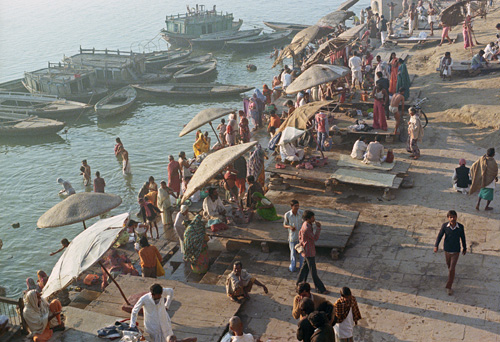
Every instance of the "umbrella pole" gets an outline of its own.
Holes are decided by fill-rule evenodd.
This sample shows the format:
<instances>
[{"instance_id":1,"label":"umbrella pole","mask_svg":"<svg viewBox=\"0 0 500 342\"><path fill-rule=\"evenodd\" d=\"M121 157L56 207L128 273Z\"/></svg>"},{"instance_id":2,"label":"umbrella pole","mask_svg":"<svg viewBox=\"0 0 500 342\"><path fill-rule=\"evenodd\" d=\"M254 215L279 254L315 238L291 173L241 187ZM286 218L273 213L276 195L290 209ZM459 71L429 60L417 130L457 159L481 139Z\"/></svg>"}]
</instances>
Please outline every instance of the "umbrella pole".
<instances>
[{"instance_id":1,"label":"umbrella pole","mask_svg":"<svg viewBox=\"0 0 500 342\"><path fill-rule=\"evenodd\" d=\"M221 144L222 146L222 143L219 138L219 137L214 128L211 121L210 123L209 121L209 124L211 127L220 145Z\"/></svg>"},{"instance_id":2,"label":"umbrella pole","mask_svg":"<svg viewBox=\"0 0 500 342\"><path fill-rule=\"evenodd\" d=\"M86 221L82 221L84 229L85 230L87 228L85 222Z\"/></svg>"},{"instance_id":3,"label":"umbrella pole","mask_svg":"<svg viewBox=\"0 0 500 342\"><path fill-rule=\"evenodd\" d=\"M99 263L99 264L104 271L107 275L117 287L120 292L120 293L124 299L127 305L131 305L127 299L123 291L119 285L114 278L110 274L104 266L100 260Z\"/></svg>"}]
</instances>

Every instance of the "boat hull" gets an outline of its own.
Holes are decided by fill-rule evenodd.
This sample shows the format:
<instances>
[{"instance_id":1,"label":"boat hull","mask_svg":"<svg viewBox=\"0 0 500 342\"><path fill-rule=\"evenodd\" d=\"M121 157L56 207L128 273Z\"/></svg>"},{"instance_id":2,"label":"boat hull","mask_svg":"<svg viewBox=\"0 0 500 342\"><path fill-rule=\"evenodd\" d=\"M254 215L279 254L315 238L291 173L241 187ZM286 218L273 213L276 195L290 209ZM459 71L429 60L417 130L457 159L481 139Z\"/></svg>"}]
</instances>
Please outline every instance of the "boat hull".
<instances>
[{"instance_id":1,"label":"boat hull","mask_svg":"<svg viewBox=\"0 0 500 342\"><path fill-rule=\"evenodd\" d=\"M185 34L181 34L169 32L163 29L161 32L162 37L169 43L174 46L179 47L187 47L191 46L191 40L201 37L199 36ZM219 33L229 32L235 32L239 30L243 24L243 20L240 19L238 22L233 22L233 26L231 29L223 31L219 31Z\"/></svg>"},{"instance_id":2,"label":"boat hull","mask_svg":"<svg viewBox=\"0 0 500 342\"><path fill-rule=\"evenodd\" d=\"M244 53L251 53L265 49L275 47L290 41L291 39L291 31L289 30L287 31L283 31L283 35L277 35L274 33L269 35L276 35L276 37L271 37L267 40L257 41L249 41L244 39L240 40L231 41L226 44L227 48L236 51Z\"/></svg>"},{"instance_id":3,"label":"boat hull","mask_svg":"<svg viewBox=\"0 0 500 342\"><path fill-rule=\"evenodd\" d=\"M137 92L132 86L128 86L123 88L104 98L95 105L95 109L96 113L99 117L108 117L116 115L126 111L128 109L133 105L137 97ZM123 101L115 104L108 102L123 98Z\"/></svg>"},{"instance_id":4,"label":"boat hull","mask_svg":"<svg viewBox=\"0 0 500 342\"><path fill-rule=\"evenodd\" d=\"M68 100L86 103L95 103L107 94L108 89L104 87L98 87L93 90L88 92L84 92L72 94L68 94L63 97ZM46 94L38 92L32 89L27 83L23 81L24 86L31 94L52 95L59 96L59 94Z\"/></svg>"},{"instance_id":5,"label":"boat hull","mask_svg":"<svg viewBox=\"0 0 500 342\"><path fill-rule=\"evenodd\" d=\"M133 87L137 89L140 94L169 98L209 98L236 97L245 92L254 89L254 87L233 85L211 84L176 84L170 83L168 84L161 84L148 86L140 85L133 85Z\"/></svg>"},{"instance_id":6,"label":"boat hull","mask_svg":"<svg viewBox=\"0 0 500 342\"><path fill-rule=\"evenodd\" d=\"M33 117L28 117L27 115L27 119L15 124L11 125L3 123L0 119L0 136L7 136L11 137L24 136L34 136L55 134L64 128L65 124L64 122L48 119L42 119L35 116ZM5 120L9 118L3 117L1 118ZM0 116L2 115L0 112Z\"/></svg>"},{"instance_id":7,"label":"boat hull","mask_svg":"<svg viewBox=\"0 0 500 342\"><path fill-rule=\"evenodd\" d=\"M146 72L151 73L157 72L161 70L165 65L179 61L188 57L192 52L192 50L188 50L184 51L178 51L180 52L175 51L168 53L164 53L163 56L159 55L148 57L146 58L145 67Z\"/></svg>"},{"instance_id":8,"label":"boat hull","mask_svg":"<svg viewBox=\"0 0 500 342\"><path fill-rule=\"evenodd\" d=\"M199 38L192 40L192 44L194 48L198 48L208 50L214 50L221 49L225 46L226 42L234 40L252 37L260 34L263 29L252 29L254 30L239 31L233 32L234 34L212 39L208 38L204 39L203 36Z\"/></svg>"},{"instance_id":9,"label":"boat hull","mask_svg":"<svg viewBox=\"0 0 500 342\"><path fill-rule=\"evenodd\" d=\"M208 62L196 65L186 68L180 70L173 75L173 80L177 83L201 83L211 81L215 79L217 75L217 64L216 59Z\"/></svg>"},{"instance_id":10,"label":"boat hull","mask_svg":"<svg viewBox=\"0 0 500 342\"><path fill-rule=\"evenodd\" d=\"M273 29L273 30L280 31L291 30L293 35L294 34L295 34L306 28L310 26L310 25L295 24L291 23L275 22L264 22L265 25Z\"/></svg>"}]
</instances>

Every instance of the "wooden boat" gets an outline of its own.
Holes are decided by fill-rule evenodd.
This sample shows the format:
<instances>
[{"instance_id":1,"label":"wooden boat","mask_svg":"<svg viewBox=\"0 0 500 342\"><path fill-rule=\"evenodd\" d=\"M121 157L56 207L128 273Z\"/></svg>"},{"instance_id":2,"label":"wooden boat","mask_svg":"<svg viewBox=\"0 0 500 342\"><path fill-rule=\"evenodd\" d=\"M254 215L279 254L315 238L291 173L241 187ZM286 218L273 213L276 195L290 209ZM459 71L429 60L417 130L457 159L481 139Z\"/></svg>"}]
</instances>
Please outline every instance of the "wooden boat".
<instances>
[{"instance_id":1,"label":"wooden boat","mask_svg":"<svg viewBox=\"0 0 500 342\"><path fill-rule=\"evenodd\" d=\"M174 73L182 69L190 67L198 64L207 62L211 60L213 58L211 53L204 55L195 57L191 57L174 63L169 64L163 67L162 72Z\"/></svg>"},{"instance_id":2,"label":"wooden boat","mask_svg":"<svg viewBox=\"0 0 500 342\"><path fill-rule=\"evenodd\" d=\"M41 117L58 118L67 116L80 114L93 106L79 102L66 100L53 95L40 95L18 92L6 92L0 91L0 111L10 111L19 112L31 115L36 115Z\"/></svg>"},{"instance_id":3,"label":"wooden boat","mask_svg":"<svg viewBox=\"0 0 500 342\"><path fill-rule=\"evenodd\" d=\"M265 33L261 35L253 37L231 41L226 43L226 46L231 49L243 52L252 52L261 49L273 47L284 43L289 40L292 32L290 29L285 31L280 31L268 34Z\"/></svg>"},{"instance_id":4,"label":"wooden boat","mask_svg":"<svg viewBox=\"0 0 500 342\"><path fill-rule=\"evenodd\" d=\"M65 123L58 121L25 114L16 113L11 111L0 111L0 136L35 136L49 134L54 134L61 130L65 125Z\"/></svg>"},{"instance_id":5,"label":"wooden boat","mask_svg":"<svg viewBox=\"0 0 500 342\"><path fill-rule=\"evenodd\" d=\"M291 23L275 22L264 22L265 25L271 28L276 31L280 31L291 30L293 34L295 34L304 29L310 26L310 25L295 24Z\"/></svg>"},{"instance_id":6,"label":"wooden boat","mask_svg":"<svg viewBox=\"0 0 500 342\"><path fill-rule=\"evenodd\" d=\"M137 96L137 92L133 87L129 85L120 89L116 91L112 94L107 96L95 104L95 110L99 116L106 117L118 114L123 112L127 110L135 101Z\"/></svg>"},{"instance_id":7,"label":"wooden boat","mask_svg":"<svg viewBox=\"0 0 500 342\"><path fill-rule=\"evenodd\" d=\"M212 60L179 70L173 76L173 80L176 82L202 82L216 78L217 71L216 67L218 62L214 59Z\"/></svg>"},{"instance_id":8,"label":"wooden boat","mask_svg":"<svg viewBox=\"0 0 500 342\"><path fill-rule=\"evenodd\" d=\"M210 34L202 35L198 38L192 40L192 46L207 49L219 49L223 48L226 42L229 41L251 37L261 34L262 29L258 28L260 29L242 30L234 32L222 32Z\"/></svg>"},{"instance_id":9,"label":"wooden boat","mask_svg":"<svg viewBox=\"0 0 500 342\"><path fill-rule=\"evenodd\" d=\"M180 46L189 46L192 39L198 38L203 34L207 34L227 31L228 32L234 32L238 31L243 23L243 20L233 21L234 17L232 13L217 12L215 5L212 9L205 8L205 5L196 5L196 7L188 8L186 13L181 13L174 15L167 15L165 22L165 28L161 30L161 34L166 41L173 45Z\"/></svg>"},{"instance_id":10,"label":"wooden boat","mask_svg":"<svg viewBox=\"0 0 500 342\"><path fill-rule=\"evenodd\" d=\"M140 92L152 95L166 97L187 97L194 98L217 97L222 97L237 96L240 94L248 91L254 89L254 87L239 85L212 84L202 83L191 84L187 83L181 84L167 83L165 84L137 85L132 85Z\"/></svg>"},{"instance_id":11,"label":"wooden boat","mask_svg":"<svg viewBox=\"0 0 500 342\"><path fill-rule=\"evenodd\" d=\"M146 55L145 66L146 72L156 72L162 69L165 65L176 62L183 59L187 58L192 52L192 50L174 50L170 51L164 51L154 52Z\"/></svg>"},{"instance_id":12,"label":"wooden boat","mask_svg":"<svg viewBox=\"0 0 500 342\"><path fill-rule=\"evenodd\" d=\"M21 78L9 81L0 83L0 90L5 91L22 92L26 92L27 89L24 86L22 82L24 80Z\"/></svg>"}]
</instances>

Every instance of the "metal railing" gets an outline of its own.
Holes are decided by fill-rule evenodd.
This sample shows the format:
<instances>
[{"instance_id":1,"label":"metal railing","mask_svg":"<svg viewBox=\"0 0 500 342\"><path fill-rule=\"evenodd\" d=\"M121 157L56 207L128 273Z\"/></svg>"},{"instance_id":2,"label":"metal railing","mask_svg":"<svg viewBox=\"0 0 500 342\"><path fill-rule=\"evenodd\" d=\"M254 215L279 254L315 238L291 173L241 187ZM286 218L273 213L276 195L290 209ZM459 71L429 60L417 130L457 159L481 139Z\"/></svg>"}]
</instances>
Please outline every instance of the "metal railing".
<instances>
[{"instance_id":1,"label":"metal railing","mask_svg":"<svg viewBox=\"0 0 500 342\"><path fill-rule=\"evenodd\" d=\"M9 323L14 327L20 327L23 331L27 331L25 322L23 316L22 311L23 313L24 304L22 298L20 298L17 300L4 297L0 297L0 314L9 317Z\"/></svg>"}]
</instances>

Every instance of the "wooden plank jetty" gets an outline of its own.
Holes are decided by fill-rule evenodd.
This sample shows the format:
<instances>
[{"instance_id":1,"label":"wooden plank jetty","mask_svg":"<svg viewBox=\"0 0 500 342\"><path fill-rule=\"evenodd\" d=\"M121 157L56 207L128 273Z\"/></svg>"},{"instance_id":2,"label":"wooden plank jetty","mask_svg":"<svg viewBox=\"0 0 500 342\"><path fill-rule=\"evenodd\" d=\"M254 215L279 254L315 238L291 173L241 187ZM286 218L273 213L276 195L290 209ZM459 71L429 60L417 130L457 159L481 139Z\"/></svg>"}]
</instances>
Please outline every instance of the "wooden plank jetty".
<instances>
[{"instance_id":1,"label":"wooden plank jetty","mask_svg":"<svg viewBox=\"0 0 500 342\"><path fill-rule=\"evenodd\" d=\"M116 279L127 296L147 292L153 283L157 283L164 287L174 288L174 297L168 312L172 322L172 328L178 339L189 337L198 337L198 341L218 341L226 331L229 319L237 313L240 308L240 304L230 301L226 295L224 287L212 285L193 283L184 283L179 281L147 278L125 275L120 275ZM116 286L108 286L102 294L85 308L85 310L112 316L124 318L130 318L130 314L120 309L124 302ZM143 330L143 319L141 315L138 321Z\"/></svg>"},{"instance_id":2,"label":"wooden plank jetty","mask_svg":"<svg viewBox=\"0 0 500 342\"><path fill-rule=\"evenodd\" d=\"M322 225L322 229L320 237L316 243L316 247L333 249L335 254L341 253L345 248L356 224L359 215L359 211L351 211L327 208L310 207L306 207L315 213L316 220L320 221ZM208 234L212 236L231 239L273 243L282 244L288 244L288 231L283 226L283 220L271 221L262 220L256 213L252 222L244 224L239 224L231 225L229 229L215 232L208 231ZM286 212L290 210L290 206L283 204L275 204L278 215L283 216Z\"/></svg>"}]
</instances>

